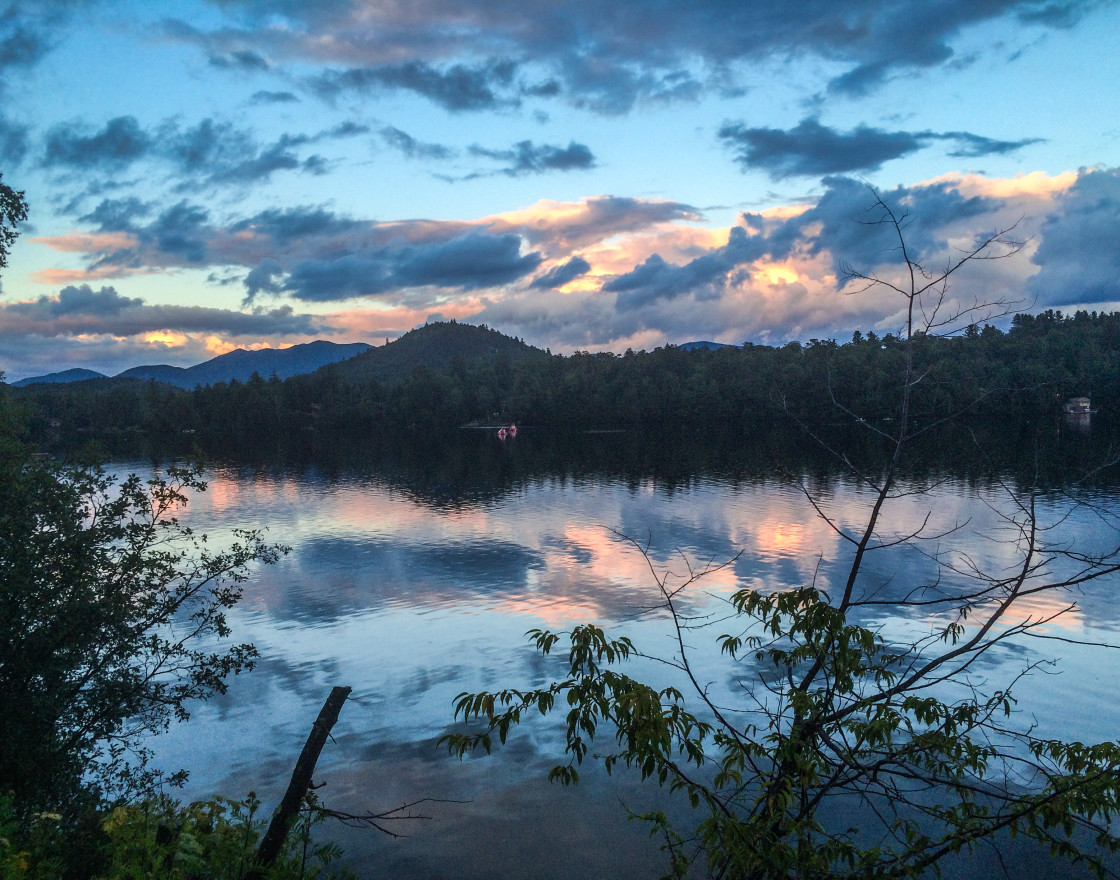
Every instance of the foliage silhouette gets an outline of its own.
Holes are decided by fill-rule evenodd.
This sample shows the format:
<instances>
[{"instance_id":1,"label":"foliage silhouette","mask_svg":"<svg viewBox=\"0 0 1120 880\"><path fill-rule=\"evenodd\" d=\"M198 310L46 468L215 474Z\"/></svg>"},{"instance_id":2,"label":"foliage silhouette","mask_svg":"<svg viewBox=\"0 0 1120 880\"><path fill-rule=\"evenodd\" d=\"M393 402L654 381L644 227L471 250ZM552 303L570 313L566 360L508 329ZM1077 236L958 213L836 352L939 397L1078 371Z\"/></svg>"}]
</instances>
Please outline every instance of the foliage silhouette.
<instances>
[{"instance_id":1,"label":"foliage silhouette","mask_svg":"<svg viewBox=\"0 0 1120 880\"><path fill-rule=\"evenodd\" d=\"M912 444L953 411L918 422L919 387L936 377L926 341L1009 307L1009 303L961 302L950 295L949 280L971 262L1014 255L1022 246L1000 230L938 272L928 273L905 248L907 219L874 194L873 222L893 234L899 255L899 273L885 276L850 273L855 283L887 285L906 300L906 331L889 345L896 350L894 419L884 424L830 388L831 404L880 441L886 455L873 467L821 435L820 440L865 489L865 518L849 524L806 488L806 500L848 550L842 577L779 592L748 588L733 594L716 643L730 667L737 699L717 697L696 671L694 638L713 622L687 616L686 596L714 569L707 567L677 575L649 566L673 635L673 653L654 657L674 671L678 684L656 689L620 671L626 660L646 656L627 638L586 623L565 634L534 629L529 640L543 655L567 645L567 675L545 687L458 695L454 715L478 726L442 739L459 756L505 742L511 729L532 714L549 715L564 706L565 759L549 776L565 785L578 781L581 762L594 755L609 770L622 764L686 797L696 812L695 824L683 832L662 812L641 816L663 837L674 876L704 867L713 877L742 878L911 877L935 870L944 858L1001 835L1026 835L1101 876L1116 876L1110 857L1120 846L1110 824L1120 808L1120 746L1111 742L1089 745L1043 737L1015 711L1014 687L1037 663L997 687L984 687L972 673L998 649L1025 639L1052 637L1046 626L1076 608L1076 591L1088 582L1120 573L1120 542L1103 553L1090 553L1050 533L1033 490L1003 485L1003 501L990 501L1000 534L973 533L967 523L936 532L929 515L914 528L891 526L891 511L929 488L900 480ZM868 557L893 553L919 554L937 569L934 578L919 581L900 559L895 584ZM964 550L949 545L964 538L998 540L1010 560L991 572ZM873 623L872 613L920 614L929 629L918 635L895 634ZM1034 603L1047 596L1058 604L1043 614ZM813 422L791 406L793 416L811 431ZM864 820L844 818L854 804Z\"/></svg>"},{"instance_id":2,"label":"foliage silhouette","mask_svg":"<svg viewBox=\"0 0 1120 880\"><path fill-rule=\"evenodd\" d=\"M240 585L254 562L273 562L285 548L265 543L259 532L240 531L228 546L217 551L176 518L188 491L205 489L197 470L173 468L146 481L134 475L119 481L98 468L60 467L30 456L17 448L0 455L0 711L6 721L0 743L0 786L25 810L63 807L82 788L110 794L146 788L155 778L146 766L145 736L189 715L189 702L224 692L226 678L251 667L256 653L250 644L229 644L226 612L240 598Z\"/></svg>"}]
</instances>

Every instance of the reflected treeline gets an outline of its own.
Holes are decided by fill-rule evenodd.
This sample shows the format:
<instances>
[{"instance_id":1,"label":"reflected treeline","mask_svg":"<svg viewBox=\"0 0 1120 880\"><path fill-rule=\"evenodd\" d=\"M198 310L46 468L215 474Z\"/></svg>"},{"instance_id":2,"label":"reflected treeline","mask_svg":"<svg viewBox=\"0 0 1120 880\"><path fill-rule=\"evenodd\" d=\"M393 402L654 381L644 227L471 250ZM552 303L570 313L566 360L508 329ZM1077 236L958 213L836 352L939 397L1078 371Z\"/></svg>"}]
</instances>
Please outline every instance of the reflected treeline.
<instances>
[{"instance_id":1,"label":"reflected treeline","mask_svg":"<svg viewBox=\"0 0 1120 880\"><path fill-rule=\"evenodd\" d=\"M369 478L432 508L447 509L493 505L531 483L545 481L596 481L622 483L634 491L651 484L670 495L699 481L717 481L733 487L797 478L818 486L834 481L855 482L857 473L875 477L890 454L891 441L868 425L828 425L814 430L786 418L747 429L722 426L707 430L672 425L663 430L573 431L535 427L523 428L515 439L500 441L492 430L464 429L379 436L368 440L341 433L298 432L262 440L250 438L174 437L159 443L145 437L107 443L99 450L103 457L149 459L155 464L195 457L210 464L273 477L292 476L323 482ZM979 486L1002 480L1016 487L1069 488L1075 485L1097 488L1120 484L1120 468L1110 466L1120 454L1120 435L1103 421L1091 434L1069 431L1058 422L1044 426L1010 423L981 426L941 425L917 434L902 460L902 478L912 482L932 482L947 476Z\"/></svg>"}]
</instances>

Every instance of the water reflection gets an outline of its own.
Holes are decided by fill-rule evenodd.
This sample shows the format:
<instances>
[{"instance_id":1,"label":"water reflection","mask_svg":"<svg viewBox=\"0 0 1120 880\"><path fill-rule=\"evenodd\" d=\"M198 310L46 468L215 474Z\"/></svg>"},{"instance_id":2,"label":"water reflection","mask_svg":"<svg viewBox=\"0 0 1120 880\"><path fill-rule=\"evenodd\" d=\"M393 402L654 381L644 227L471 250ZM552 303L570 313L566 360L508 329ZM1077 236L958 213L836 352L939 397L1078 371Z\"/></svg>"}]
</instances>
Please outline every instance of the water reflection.
<instances>
[{"instance_id":1,"label":"water reflection","mask_svg":"<svg viewBox=\"0 0 1120 880\"><path fill-rule=\"evenodd\" d=\"M436 456L430 469L401 464L276 467L226 462L210 471L210 491L193 499L185 520L203 532L254 526L292 547L290 556L252 579L230 621L237 638L254 642L263 656L256 671L235 681L226 696L196 708L192 720L155 743L163 766L193 768L187 796L258 791L270 803L279 796L314 715L333 684L355 688L320 764L324 799L344 809L382 810L423 796L471 803L438 805L406 842L348 835L345 841L353 865L371 876L654 876L664 865L644 827L626 821L618 798L641 810L664 806L662 793L624 775L563 791L542 782L561 745L556 725L531 722L515 733L510 747L491 758L455 763L434 742L451 727L451 702L461 690L540 685L561 673L564 658L542 658L526 646L525 630L595 621L629 634L648 653L668 652L671 643L649 566L681 579L711 563L735 561L699 581L685 597L685 611L717 621L727 617L727 596L744 585L777 590L813 583L827 590L846 570L850 545L808 505L801 486L807 485L838 529L854 529L865 520L869 497L847 479L817 466L781 476L771 467L743 461L686 472L678 461L636 473L582 466L546 473L527 443L515 451L478 440ZM962 553L986 571L1006 570L1015 562L1014 547L1005 541L1007 502L998 483L951 479L894 500L882 541L924 530L937 540L868 557L865 595L896 599L917 586L938 583L934 553ZM998 682L1039 657L1059 657L1064 674L1034 676L1020 693L1024 712L1033 713L1041 730L1093 741L1114 736L1117 717L1107 683L1119 666L1111 656L1052 641L1000 647L976 665L977 682ZM1116 541L1108 513L1116 497L1100 490L1100 509L1073 508L1061 493L1045 499L1043 515L1057 525L1050 538L1103 548ZM1091 585L1078 597L1080 613L1057 618L1056 631L1093 641L1108 640L1119 625L1114 580ZM693 633L697 668L719 698L734 701L747 668L731 669L715 649L715 623ZM901 638L924 638L935 626L924 609L870 608L864 619ZM1024 607L1026 615L1050 615L1064 600L1042 597ZM639 663L633 674L658 682L669 674L660 666ZM563 852L556 852L556 822L566 828Z\"/></svg>"}]
</instances>

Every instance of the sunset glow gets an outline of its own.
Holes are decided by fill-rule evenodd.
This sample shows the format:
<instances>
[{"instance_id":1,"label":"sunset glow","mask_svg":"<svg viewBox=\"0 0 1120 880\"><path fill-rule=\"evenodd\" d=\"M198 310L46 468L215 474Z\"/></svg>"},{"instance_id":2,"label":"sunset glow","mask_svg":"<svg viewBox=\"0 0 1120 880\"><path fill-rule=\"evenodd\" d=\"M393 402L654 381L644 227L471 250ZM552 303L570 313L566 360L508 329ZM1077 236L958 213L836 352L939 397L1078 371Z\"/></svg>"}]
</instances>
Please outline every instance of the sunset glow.
<instances>
[{"instance_id":1,"label":"sunset glow","mask_svg":"<svg viewBox=\"0 0 1120 880\"><path fill-rule=\"evenodd\" d=\"M853 297L839 293L841 265L889 274L897 253L864 222L873 187L908 216L916 258L934 267L992 229L1012 229L1027 245L1016 259L985 273L986 295L1036 309L1116 308L1119 249L1120 146L1111 121L1120 115L1120 58L1109 36L1120 30L1120 6L1075 3L1054 19L1032 14L1034 0L980 8L962 2L930 17L909 2L829 9L793 3L769 15L705 3L669 4L654 15L639 1L604 17L575 2L494 12L475 3L375 4L222 4L185 0L166 9L127 0L119 4L29 4L0 20L0 40L19 40L29 53L0 71L8 99L0 124L0 173L27 196L32 212L5 271L0 309L0 370L13 379L69 365L112 373L143 362L154 343L183 367L237 347L293 345L318 339L382 344L427 321L453 319L486 325L556 353L649 349L696 340L777 344L895 326L899 304L873 291ZM1071 257L1065 241L1098 242L1092 261ZM73 344L81 335L120 341L94 347ZM113 59L112 69L85 63L91 52Z\"/></svg>"}]
</instances>

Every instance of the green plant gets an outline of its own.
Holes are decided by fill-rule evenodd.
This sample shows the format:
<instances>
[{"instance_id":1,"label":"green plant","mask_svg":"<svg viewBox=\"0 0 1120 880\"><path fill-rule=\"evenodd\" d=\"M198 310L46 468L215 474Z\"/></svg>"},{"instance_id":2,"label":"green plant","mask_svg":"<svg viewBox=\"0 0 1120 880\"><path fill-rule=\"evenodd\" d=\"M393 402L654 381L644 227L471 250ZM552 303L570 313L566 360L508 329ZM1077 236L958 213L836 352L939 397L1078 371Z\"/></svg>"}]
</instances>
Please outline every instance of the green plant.
<instances>
[{"instance_id":1,"label":"green plant","mask_svg":"<svg viewBox=\"0 0 1120 880\"><path fill-rule=\"evenodd\" d=\"M454 714L480 728L442 737L456 755L490 749L531 714L549 715L565 706L565 759L549 775L565 785L578 782L580 763L593 754L609 771L622 764L686 797L697 814L695 824L680 832L662 812L642 816L664 840L675 876L701 866L716 877L776 880L835 877L912 877L936 870L942 858L1004 835L1025 835L1100 876L1116 876L1111 856L1120 846L1111 824L1120 809L1120 746L1112 742L1091 745L1043 737L1013 712L1015 684L1039 663L999 686L984 689L971 674L996 649L1039 635L1053 618L1076 607L1076 591L1091 581L1120 574L1120 545L1093 553L1052 535L1032 489L1004 486L1003 502L991 505L1001 533L973 536L1000 541L1008 561L996 571L983 570L968 552L948 552L935 543L965 534L963 526L935 535L926 520L911 530L891 528L889 513L903 498L923 491L900 483L906 452L925 429L913 419L914 388L932 377L921 359L920 341L1002 304L953 305L948 296L948 279L967 263L1015 253L1020 246L997 232L939 273L928 273L906 249L904 215L898 215L876 195L873 223L892 233L901 260L900 273L886 277L851 272L852 279L893 289L905 298L896 420L885 430L846 407L855 425L876 435L887 455L873 467L829 446L867 493L867 516L849 525L806 489L807 500L848 550L843 573L826 585L813 583L788 590L743 589L733 594L718 645L738 697L718 699L696 671L692 641L704 624L688 617L680 602L712 569L673 574L648 565L673 634L673 652L656 658L674 671L678 686L654 688L620 671L625 662L642 654L630 640L586 623L563 635L536 629L528 634L536 650L547 655L563 642L568 649L567 675L542 688L459 695ZM904 559L889 577L870 569L869 559L894 552L919 554L937 570L932 580L913 580ZM931 630L919 636L892 635L869 621L883 613L922 615ZM1020 609L1042 596L1061 601L1051 616ZM843 819L854 804L863 821Z\"/></svg>"},{"instance_id":2,"label":"green plant","mask_svg":"<svg viewBox=\"0 0 1120 880\"><path fill-rule=\"evenodd\" d=\"M252 791L243 801L219 797L183 805L166 797L115 807L104 821L109 856L106 868L96 875L97 880L138 880L155 876L168 880L194 880L201 877L216 880L241 880L251 868L265 822L259 817L260 801ZM315 843L311 831L323 820L313 796L306 801L295 830L282 853L267 875L272 880L314 880L318 878L350 876L327 870L329 865L342 854L334 843Z\"/></svg>"},{"instance_id":3,"label":"green plant","mask_svg":"<svg viewBox=\"0 0 1120 880\"><path fill-rule=\"evenodd\" d=\"M148 766L144 737L188 716L191 701L225 691L227 677L250 668L257 653L251 645L231 643L226 613L240 598L240 587L254 562L273 562L286 548L265 543L259 532L239 531L230 545L218 551L176 518L189 493L206 488L197 469L172 468L146 481L134 475L119 480L97 467L62 467L32 456L18 446L0 454L0 715L6 719L0 742L0 791L11 791L19 808L28 813L72 805L75 797L145 791L161 776Z\"/></svg>"}]
</instances>

